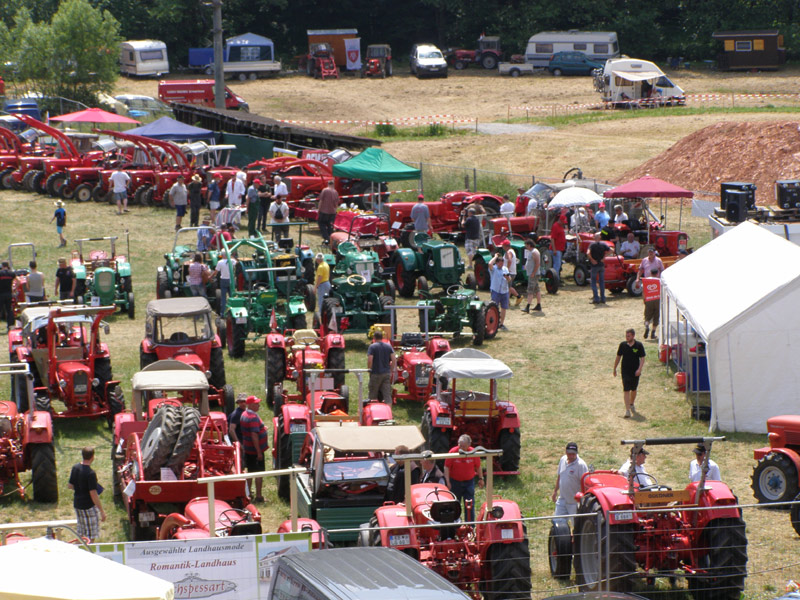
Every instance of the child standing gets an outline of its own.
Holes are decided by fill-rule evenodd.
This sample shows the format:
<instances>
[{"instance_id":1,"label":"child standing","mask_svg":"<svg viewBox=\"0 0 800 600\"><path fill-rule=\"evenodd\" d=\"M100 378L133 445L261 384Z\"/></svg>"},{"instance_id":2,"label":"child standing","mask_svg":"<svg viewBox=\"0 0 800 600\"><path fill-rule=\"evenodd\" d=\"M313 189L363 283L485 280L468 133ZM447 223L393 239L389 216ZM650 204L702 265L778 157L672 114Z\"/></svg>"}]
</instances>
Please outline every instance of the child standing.
<instances>
[{"instance_id":1,"label":"child standing","mask_svg":"<svg viewBox=\"0 0 800 600\"><path fill-rule=\"evenodd\" d=\"M57 207L50 222L51 224L55 219L57 231L60 241L59 248L67 245L66 240L63 235L63 229L66 225L66 212L64 208L64 204L62 200L58 200L53 204Z\"/></svg>"}]
</instances>

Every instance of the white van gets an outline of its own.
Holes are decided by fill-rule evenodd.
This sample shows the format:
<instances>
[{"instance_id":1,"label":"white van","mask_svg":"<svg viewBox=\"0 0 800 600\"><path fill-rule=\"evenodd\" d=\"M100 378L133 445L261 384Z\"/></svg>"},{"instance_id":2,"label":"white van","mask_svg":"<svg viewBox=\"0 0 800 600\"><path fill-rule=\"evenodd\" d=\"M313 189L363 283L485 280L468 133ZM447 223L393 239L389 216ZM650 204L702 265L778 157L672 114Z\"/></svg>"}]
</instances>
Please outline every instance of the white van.
<instances>
[{"instance_id":1,"label":"white van","mask_svg":"<svg viewBox=\"0 0 800 600\"><path fill-rule=\"evenodd\" d=\"M138 41L125 41L120 44L120 70L123 75L132 76L160 76L169 73L169 64L166 43L156 40L140 40Z\"/></svg>"},{"instance_id":2,"label":"white van","mask_svg":"<svg viewBox=\"0 0 800 600\"><path fill-rule=\"evenodd\" d=\"M553 54L564 51L579 51L585 53L590 59L601 63L610 58L615 58L620 56L617 34L613 32L589 32L574 30L567 31L540 32L530 38L526 47L525 62L538 67L547 67Z\"/></svg>"},{"instance_id":3,"label":"white van","mask_svg":"<svg viewBox=\"0 0 800 600\"><path fill-rule=\"evenodd\" d=\"M595 79L595 88L602 93L603 101L611 103L615 106L630 106L634 103L640 103L660 105L685 105L685 91L674 83L652 62L638 59L626 58L621 58L606 61L601 77Z\"/></svg>"}]
</instances>

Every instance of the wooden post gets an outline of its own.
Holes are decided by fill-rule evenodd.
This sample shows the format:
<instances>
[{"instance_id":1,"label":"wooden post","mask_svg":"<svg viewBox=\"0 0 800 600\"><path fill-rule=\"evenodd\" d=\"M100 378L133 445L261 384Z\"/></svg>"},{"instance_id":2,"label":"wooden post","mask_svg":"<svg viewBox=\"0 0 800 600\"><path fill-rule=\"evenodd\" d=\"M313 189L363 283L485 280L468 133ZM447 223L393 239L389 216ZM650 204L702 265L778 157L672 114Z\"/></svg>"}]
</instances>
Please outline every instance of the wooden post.
<instances>
[{"instance_id":1,"label":"wooden post","mask_svg":"<svg viewBox=\"0 0 800 600\"><path fill-rule=\"evenodd\" d=\"M207 482L209 515L209 529L210 537L216 537L216 524L215 501L215 482Z\"/></svg>"}]
</instances>

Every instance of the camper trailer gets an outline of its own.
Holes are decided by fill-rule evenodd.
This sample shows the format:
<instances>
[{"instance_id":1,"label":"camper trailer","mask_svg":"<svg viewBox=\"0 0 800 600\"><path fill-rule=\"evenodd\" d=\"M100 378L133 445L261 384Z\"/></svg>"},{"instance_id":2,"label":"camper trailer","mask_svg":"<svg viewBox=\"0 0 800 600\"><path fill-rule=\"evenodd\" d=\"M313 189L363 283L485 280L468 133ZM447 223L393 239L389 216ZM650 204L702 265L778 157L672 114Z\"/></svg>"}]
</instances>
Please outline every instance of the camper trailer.
<instances>
[{"instance_id":1,"label":"camper trailer","mask_svg":"<svg viewBox=\"0 0 800 600\"><path fill-rule=\"evenodd\" d=\"M611 58L615 58L620 56L618 40L616 32L590 32L574 30L567 31L541 32L529 38L525 55L525 62L538 67L547 67L552 56L558 52L566 52L579 51L585 53L589 59L602 63Z\"/></svg>"},{"instance_id":2,"label":"camper trailer","mask_svg":"<svg viewBox=\"0 0 800 600\"><path fill-rule=\"evenodd\" d=\"M281 62L275 59L274 45L271 39L252 33L248 33L226 39L223 54L223 71L226 78L234 77L244 82L246 79L255 80L259 75L279 73L281 69ZM189 48L189 65L191 69L199 70L211 77L214 73L214 59L213 48Z\"/></svg>"},{"instance_id":3,"label":"camper trailer","mask_svg":"<svg viewBox=\"0 0 800 600\"><path fill-rule=\"evenodd\" d=\"M125 41L120 44L120 70L123 75L132 76L152 76L159 77L170 72L166 43L156 40L140 40L138 41Z\"/></svg>"},{"instance_id":4,"label":"camper trailer","mask_svg":"<svg viewBox=\"0 0 800 600\"><path fill-rule=\"evenodd\" d=\"M607 61L602 71L598 69L595 73L595 87L602 95L602 99L613 106L627 108L643 105L647 106L684 105L686 100L684 91L670 80L654 63L638 59L622 58Z\"/></svg>"}]
</instances>

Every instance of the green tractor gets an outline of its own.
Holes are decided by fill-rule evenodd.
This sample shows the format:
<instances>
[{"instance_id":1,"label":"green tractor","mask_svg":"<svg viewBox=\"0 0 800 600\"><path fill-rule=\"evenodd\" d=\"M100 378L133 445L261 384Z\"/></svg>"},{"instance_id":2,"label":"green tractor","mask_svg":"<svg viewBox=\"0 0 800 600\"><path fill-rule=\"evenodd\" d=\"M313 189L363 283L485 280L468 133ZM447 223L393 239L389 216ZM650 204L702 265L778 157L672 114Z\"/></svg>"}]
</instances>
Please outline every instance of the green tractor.
<instances>
[{"instance_id":1,"label":"green tractor","mask_svg":"<svg viewBox=\"0 0 800 600\"><path fill-rule=\"evenodd\" d=\"M478 289L485 290L490 290L491 276L489 270L489 263L493 255L497 252L502 252L502 243L507 238L503 235L493 236L490 242L489 248L479 248L474 258L474 271ZM517 259L517 273L512 285L516 288L521 288L523 295L528 283L528 277L524 268L525 258L525 240L518 236L512 236L509 240ZM539 280L544 283L547 293L556 294L560 286L560 278L558 272L548 264L544 250L549 247L545 245L539 247L542 258L540 262Z\"/></svg>"},{"instance_id":2,"label":"green tractor","mask_svg":"<svg viewBox=\"0 0 800 600\"><path fill-rule=\"evenodd\" d=\"M446 295L435 297L431 296L427 291L421 289L422 299L418 301L420 331L452 335L457 338L465 328L472 329L472 343L477 346L481 345L485 340L494 338L498 330L500 319L499 308L495 302L486 303L479 298L475 290L456 284L447 288ZM422 307L434 307L427 310Z\"/></svg>"},{"instance_id":3,"label":"green tractor","mask_svg":"<svg viewBox=\"0 0 800 600\"><path fill-rule=\"evenodd\" d=\"M176 233L173 246L171 252L164 254L165 264L157 268L156 291L157 299L176 297L193 297L188 281L188 271L197 251L197 242L199 233L204 227L188 227L179 229ZM214 310L219 311L221 295L218 286L218 278L210 278L206 285L206 296ZM205 264L213 271L216 266L219 256L218 250L209 250L201 253Z\"/></svg>"},{"instance_id":4,"label":"green tractor","mask_svg":"<svg viewBox=\"0 0 800 600\"><path fill-rule=\"evenodd\" d=\"M446 290L454 285L460 285L462 276L465 271L465 265L457 247L451 242L431 239L426 233L417 232L411 240L411 247L397 249L394 260L396 288L402 297L412 297L415 290L428 291L429 286L441 287ZM473 274L468 274L465 282L466 288L475 289L476 283Z\"/></svg>"},{"instance_id":5,"label":"green tractor","mask_svg":"<svg viewBox=\"0 0 800 600\"><path fill-rule=\"evenodd\" d=\"M75 239L78 249L72 253L71 264L76 277L75 296L75 304L90 304L94 306L116 306L131 319L135 319L135 305L132 287L132 275L130 261L130 246L128 233L126 230L127 246L127 255L116 255L116 246L117 236ZM110 242L110 253L102 249L84 250L87 243Z\"/></svg>"},{"instance_id":6,"label":"green tractor","mask_svg":"<svg viewBox=\"0 0 800 600\"><path fill-rule=\"evenodd\" d=\"M376 252L369 250L361 250L352 242L341 242L337 248L335 257L330 255L326 256L326 263L334 263L331 270L331 290L322 303L320 321L318 325L323 335L331 332L368 333L375 323L390 323L390 311L385 308L394 302L395 286L391 279L383 279L379 257Z\"/></svg>"},{"instance_id":7,"label":"green tractor","mask_svg":"<svg viewBox=\"0 0 800 600\"><path fill-rule=\"evenodd\" d=\"M307 305L314 306L314 289L300 273L302 268L297 255L266 241L260 235L255 238L236 239L223 242L225 251L236 260L231 283L232 287L230 295L227 300L224 317L224 333L221 326L220 335L225 335L228 352L231 357L238 358L244 356L245 342L250 335L257 339L268 332L306 329Z\"/></svg>"}]
</instances>

